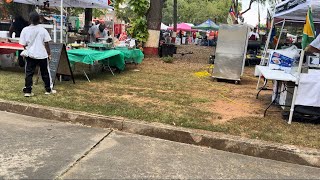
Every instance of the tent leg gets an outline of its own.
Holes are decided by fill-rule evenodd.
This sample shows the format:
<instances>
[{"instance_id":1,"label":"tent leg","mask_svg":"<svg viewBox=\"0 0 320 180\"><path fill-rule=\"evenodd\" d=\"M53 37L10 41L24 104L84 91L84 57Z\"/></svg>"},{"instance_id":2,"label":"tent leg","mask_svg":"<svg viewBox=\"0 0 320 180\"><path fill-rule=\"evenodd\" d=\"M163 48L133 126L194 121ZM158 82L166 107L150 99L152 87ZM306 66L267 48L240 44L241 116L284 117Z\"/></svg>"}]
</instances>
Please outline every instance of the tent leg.
<instances>
[{"instance_id":1,"label":"tent leg","mask_svg":"<svg viewBox=\"0 0 320 180\"><path fill-rule=\"evenodd\" d=\"M61 0L61 7L60 11L61 9L60 16L60 43L63 43L63 25L64 27L63 22L63 0Z\"/></svg>"},{"instance_id":2,"label":"tent leg","mask_svg":"<svg viewBox=\"0 0 320 180\"><path fill-rule=\"evenodd\" d=\"M264 66L265 65L265 61L269 46L271 36L273 27L274 25L274 19L273 17L271 24L271 28L268 35L268 39L267 39L263 54L262 58L260 62L261 63L259 64ZM261 78L261 74L259 72L259 78L256 89L258 90L260 85Z\"/></svg>"},{"instance_id":3,"label":"tent leg","mask_svg":"<svg viewBox=\"0 0 320 180\"><path fill-rule=\"evenodd\" d=\"M278 48L279 42L280 42L283 30L286 20L287 19L284 19L282 25L279 37L277 42L277 46L276 44L275 50L279 49Z\"/></svg>"},{"instance_id":4,"label":"tent leg","mask_svg":"<svg viewBox=\"0 0 320 180\"><path fill-rule=\"evenodd\" d=\"M57 23L55 19L53 21L53 34L54 40L53 38L55 44L57 41Z\"/></svg>"},{"instance_id":5,"label":"tent leg","mask_svg":"<svg viewBox=\"0 0 320 180\"><path fill-rule=\"evenodd\" d=\"M297 77L295 84L294 92L291 106L290 110L289 121L288 119L288 124L291 124L292 122L293 116L295 105L297 95L298 87L300 80L301 71L304 57L305 52L306 51L302 50L299 63L298 69L298 73L296 79Z\"/></svg>"}]
</instances>

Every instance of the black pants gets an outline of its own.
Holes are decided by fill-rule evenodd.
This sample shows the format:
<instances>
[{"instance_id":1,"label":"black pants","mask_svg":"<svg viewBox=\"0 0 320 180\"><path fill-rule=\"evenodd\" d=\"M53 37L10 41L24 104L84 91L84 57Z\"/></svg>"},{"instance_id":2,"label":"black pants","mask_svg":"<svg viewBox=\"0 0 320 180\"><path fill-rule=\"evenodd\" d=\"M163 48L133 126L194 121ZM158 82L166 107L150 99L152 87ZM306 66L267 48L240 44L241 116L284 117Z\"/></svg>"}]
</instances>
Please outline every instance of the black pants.
<instances>
[{"instance_id":1,"label":"black pants","mask_svg":"<svg viewBox=\"0 0 320 180\"><path fill-rule=\"evenodd\" d=\"M51 79L49 70L48 61L47 59L35 59L27 57L26 59L25 74L26 74L25 81L25 87L23 90L24 93L31 93L32 89L33 81L33 76L35 72L36 66L39 65L41 73L42 79L44 82L46 92L51 92Z\"/></svg>"}]
</instances>

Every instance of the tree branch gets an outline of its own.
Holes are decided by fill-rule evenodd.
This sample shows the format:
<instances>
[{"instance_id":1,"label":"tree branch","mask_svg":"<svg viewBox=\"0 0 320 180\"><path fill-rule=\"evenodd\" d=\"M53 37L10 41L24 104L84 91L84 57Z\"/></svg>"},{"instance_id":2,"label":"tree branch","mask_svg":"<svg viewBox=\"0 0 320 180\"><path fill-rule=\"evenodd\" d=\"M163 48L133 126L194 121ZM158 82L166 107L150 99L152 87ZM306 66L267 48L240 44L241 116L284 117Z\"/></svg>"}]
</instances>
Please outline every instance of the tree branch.
<instances>
[{"instance_id":1,"label":"tree branch","mask_svg":"<svg viewBox=\"0 0 320 180\"><path fill-rule=\"evenodd\" d=\"M250 0L250 3L249 8L244 11L240 13L241 15L245 13L250 10L252 5L255 0Z\"/></svg>"}]
</instances>

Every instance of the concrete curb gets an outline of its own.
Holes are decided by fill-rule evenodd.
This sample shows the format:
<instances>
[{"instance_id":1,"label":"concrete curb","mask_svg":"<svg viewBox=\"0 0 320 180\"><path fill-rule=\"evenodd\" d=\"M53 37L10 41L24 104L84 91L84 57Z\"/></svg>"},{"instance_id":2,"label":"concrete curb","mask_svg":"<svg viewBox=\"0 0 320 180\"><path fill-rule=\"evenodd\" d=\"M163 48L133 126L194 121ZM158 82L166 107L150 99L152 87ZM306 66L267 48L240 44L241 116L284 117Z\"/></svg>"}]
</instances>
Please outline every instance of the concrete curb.
<instances>
[{"instance_id":1,"label":"concrete curb","mask_svg":"<svg viewBox=\"0 0 320 180\"><path fill-rule=\"evenodd\" d=\"M275 143L271 143L264 141L245 138L219 133L183 128L157 123L148 123L120 118L96 115L82 112L73 111L57 108L48 107L37 105L0 100L0 111L4 111L41 118L66 122L79 123L89 126L95 127L116 129L121 131L158 138L178 142L196 145L209 147L220 150L241 154L263 158L309 166L320 167L320 150L316 149L299 147L291 145L286 145Z\"/></svg>"}]
</instances>

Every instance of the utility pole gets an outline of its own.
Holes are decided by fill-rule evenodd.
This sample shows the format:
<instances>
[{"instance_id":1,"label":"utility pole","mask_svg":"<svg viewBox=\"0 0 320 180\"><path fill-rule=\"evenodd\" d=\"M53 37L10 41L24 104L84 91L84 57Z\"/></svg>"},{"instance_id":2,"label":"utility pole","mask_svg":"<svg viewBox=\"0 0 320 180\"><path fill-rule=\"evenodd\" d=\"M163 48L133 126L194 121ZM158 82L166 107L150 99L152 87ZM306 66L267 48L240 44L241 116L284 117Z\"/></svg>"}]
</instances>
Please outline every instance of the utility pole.
<instances>
[{"instance_id":1,"label":"utility pole","mask_svg":"<svg viewBox=\"0 0 320 180\"><path fill-rule=\"evenodd\" d=\"M173 0L174 3L173 8L173 20L174 26L173 24L173 29L172 40L174 44L177 36L176 31L177 33L177 0Z\"/></svg>"},{"instance_id":2,"label":"utility pole","mask_svg":"<svg viewBox=\"0 0 320 180\"><path fill-rule=\"evenodd\" d=\"M85 11L85 24L84 31L85 29L85 33L86 35L88 31L92 24L91 25L92 21L92 14L93 10L90 8L86 8Z\"/></svg>"},{"instance_id":3,"label":"utility pole","mask_svg":"<svg viewBox=\"0 0 320 180\"><path fill-rule=\"evenodd\" d=\"M236 5L235 6L236 12L236 16L237 20L236 18L237 21L239 16L238 4L239 6L238 0L236 0Z\"/></svg>"}]
</instances>

